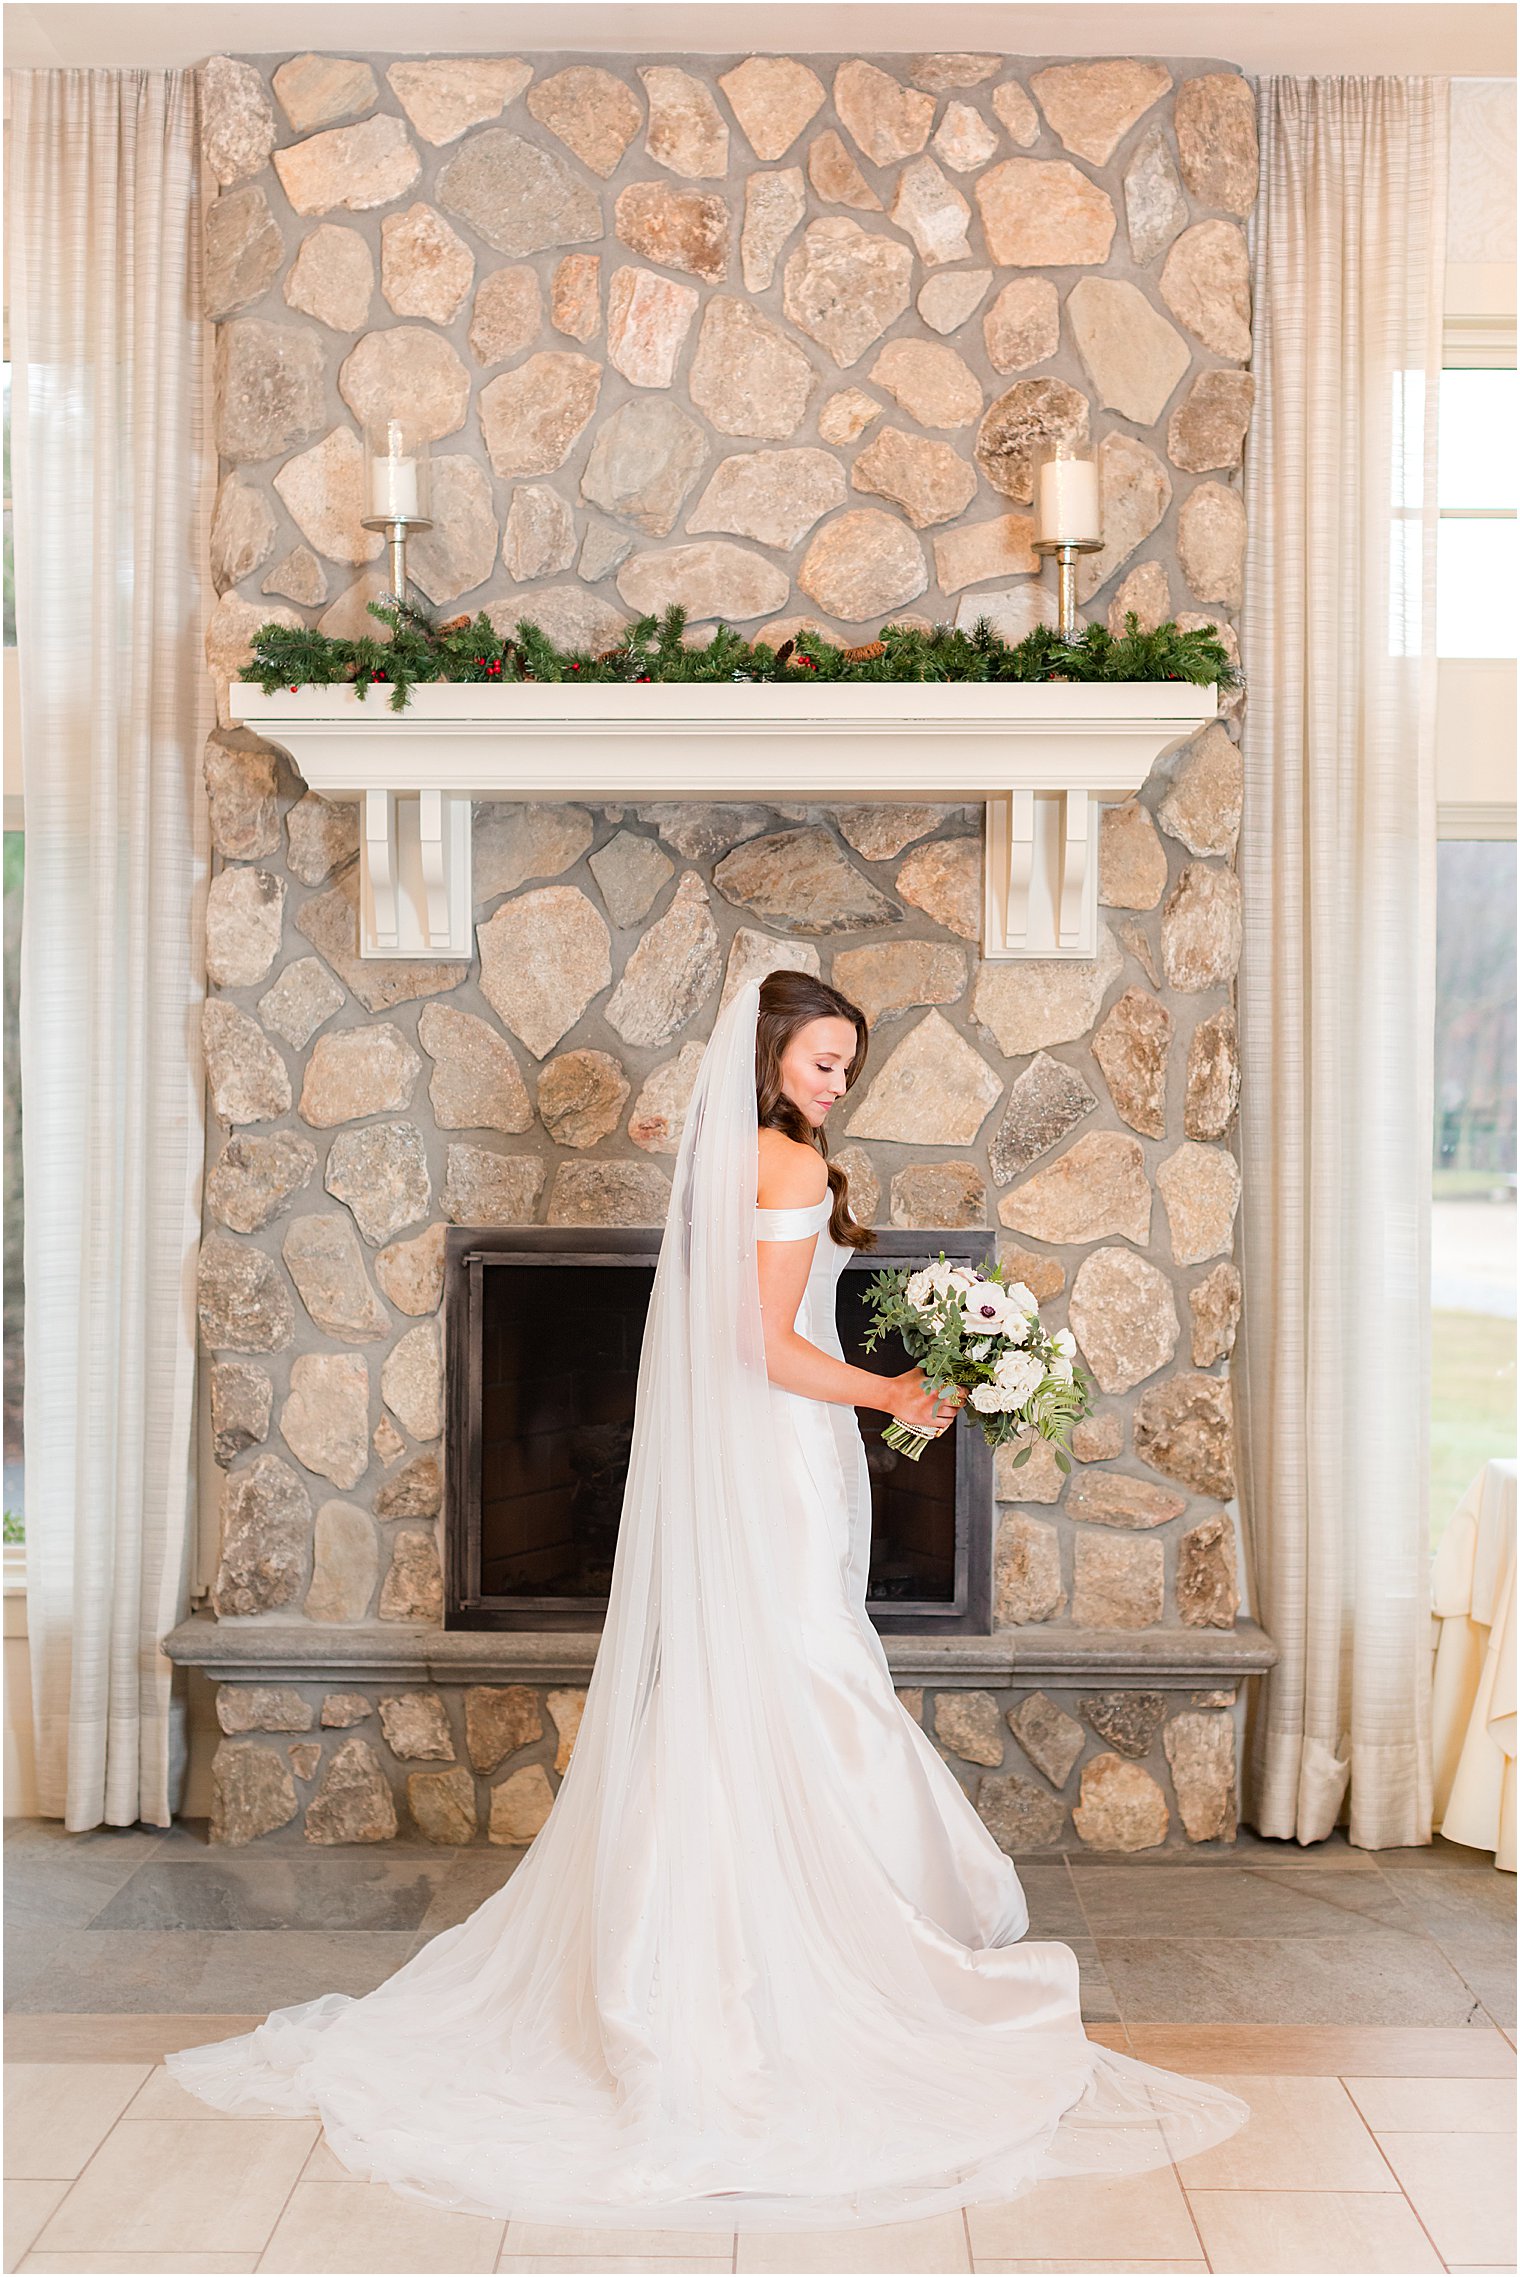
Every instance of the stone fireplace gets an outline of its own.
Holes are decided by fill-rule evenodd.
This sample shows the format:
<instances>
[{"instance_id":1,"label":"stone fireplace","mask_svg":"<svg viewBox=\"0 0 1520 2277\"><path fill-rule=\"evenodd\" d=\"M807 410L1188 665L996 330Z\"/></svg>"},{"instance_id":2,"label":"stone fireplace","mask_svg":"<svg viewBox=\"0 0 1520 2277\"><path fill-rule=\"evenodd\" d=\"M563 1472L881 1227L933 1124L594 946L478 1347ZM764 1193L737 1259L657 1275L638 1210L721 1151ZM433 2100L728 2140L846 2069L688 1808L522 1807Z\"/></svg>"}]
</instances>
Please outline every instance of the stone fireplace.
<instances>
[{"instance_id":1,"label":"stone fireplace","mask_svg":"<svg viewBox=\"0 0 1520 2277\"><path fill-rule=\"evenodd\" d=\"M763 767L732 792L596 777L577 755L546 782L470 781L468 954L364 955L385 842L346 790L302 775L294 727L240 725L228 688L262 619L363 630L382 541L359 525L358 424L400 390L433 424L436 526L411 563L428 601L598 645L666 601L772 639L806 621L840 644L868 640L885 617L992 619L1014 636L1050 611L1029 537L1028 444L1054 421L1101 438L1108 542L1081 564L1081 604L1103 621L1215 623L1232 646L1245 532L1238 474L1252 390L1244 223L1256 191L1252 89L1228 63L962 56L731 58L214 60L206 69L207 307L218 326L214 411L223 473L212 534L218 723L204 759L215 861L207 914L207 1171L199 1282L210 1493L196 1611L167 1646L216 1685L215 1839L526 1841L542 1822L572 1748L596 1626L456 1626L441 1537L458 1486L448 1408L459 1365L444 1289L456 1247L654 1243L694 1066L720 1004L743 977L791 963L824 973L868 1011L872 1054L833 1139L859 1212L901 1245L993 1248L1076 1338L1101 1394L1066 1479L1048 1458L993 1466L984 1535L966 1534L966 1625L877 1613L899 1690L1006 1847L1141 1851L1231 1840L1241 1686L1273 1653L1239 1605L1229 1368L1237 1324L1234 976L1241 949L1239 694L1092 821L1093 954L1007 957L987 920L987 789L954 773L931 717L899 733L873 784ZM606 1512L619 1425L587 1490Z\"/></svg>"}]
</instances>

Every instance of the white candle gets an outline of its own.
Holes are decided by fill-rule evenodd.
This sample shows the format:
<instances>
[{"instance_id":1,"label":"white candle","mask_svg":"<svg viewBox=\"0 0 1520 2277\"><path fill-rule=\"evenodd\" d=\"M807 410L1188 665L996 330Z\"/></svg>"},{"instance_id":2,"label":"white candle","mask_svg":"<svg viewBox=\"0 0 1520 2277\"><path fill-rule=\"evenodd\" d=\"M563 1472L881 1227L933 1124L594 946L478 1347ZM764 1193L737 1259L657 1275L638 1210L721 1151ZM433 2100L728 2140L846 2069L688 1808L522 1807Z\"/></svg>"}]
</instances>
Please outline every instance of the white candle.
<instances>
[{"instance_id":1,"label":"white candle","mask_svg":"<svg viewBox=\"0 0 1520 2277\"><path fill-rule=\"evenodd\" d=\"M1040 466L1037 508L1039 535L1046 543L1101 541L1098 471L1094 461L1067 458L1048 460Z\"/></svg>"},{"instance_id":2,"label":"white candle","mask_svg":"<svg viewBox=\"0 0 1520 2277\"><path fill-rule=\"evenodd\" d=\"M373 461L371 511L377 517L397 518L416 517L418 513L417 465L415 458L403 455L378 457Z\"/></svg>"}]
</instances>

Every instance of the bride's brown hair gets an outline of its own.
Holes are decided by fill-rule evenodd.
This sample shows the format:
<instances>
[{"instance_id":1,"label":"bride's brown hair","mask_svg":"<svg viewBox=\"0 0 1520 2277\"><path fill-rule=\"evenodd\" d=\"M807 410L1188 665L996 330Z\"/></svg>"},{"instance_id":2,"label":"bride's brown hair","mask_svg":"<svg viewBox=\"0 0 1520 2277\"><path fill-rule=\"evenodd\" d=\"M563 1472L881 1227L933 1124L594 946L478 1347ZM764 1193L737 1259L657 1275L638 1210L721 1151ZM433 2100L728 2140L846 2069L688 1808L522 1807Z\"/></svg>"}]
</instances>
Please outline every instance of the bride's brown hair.
<instances>
[{"instance_id":1,"label":"bride's brown hair","mask_svg":"<svg viewBox=\"0 0 1520 2277\"><path fill-rule=\"evenodd\" d=\"M844 1019L855 1027L857 1043L845 1072L847 1090L854 1085L865 1063L869 1031L865 1014L840 992L809 972L788 969L769 974L761 981L756 1032L756 1090L759 1127L779 1130L794 1140L812 1146L825 1158L832 1203L829 1228L834 1241L859 1250L875 1247L875 1234L850 1216L847 1173L829 1159L825 1131L810 1124L782 1087L781 1058L794 1035L809 1022L822 1018Z\"/></svg>"}]
</instances>

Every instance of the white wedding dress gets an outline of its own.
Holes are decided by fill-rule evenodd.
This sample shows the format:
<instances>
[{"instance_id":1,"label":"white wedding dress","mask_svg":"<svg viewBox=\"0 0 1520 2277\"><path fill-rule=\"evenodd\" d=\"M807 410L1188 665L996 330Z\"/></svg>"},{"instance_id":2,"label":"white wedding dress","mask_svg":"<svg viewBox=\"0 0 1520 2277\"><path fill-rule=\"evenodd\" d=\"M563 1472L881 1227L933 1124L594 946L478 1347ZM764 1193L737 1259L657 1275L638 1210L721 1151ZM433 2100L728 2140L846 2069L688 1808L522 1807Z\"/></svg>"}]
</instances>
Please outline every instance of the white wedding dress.
<instances>
[{"instance_id":1,"label":"white wedding dress","mask_svg":"<svg viewBox=\"0 0 1520 2277\"><path fill-rule=\"evenodd\" d=\"M547 1822L504 1887L363 1999L333 1994L274 2013L250 2035L173 2054L167 2067L182 2084L225 2111L317 2113L342 2164L437 2205L498 2216L615 2227L786 2229L900 2220L1013 2194L1050 2176L1139 2171L1220 2141L1248 2115L1238 2097L1101 2048L1082 2032L1076 1957L1061 1943L1021 1942L1028 1917L1016 1870L894 1690L883 1646L865 1611L870 1509L864 1451L853 1411L778 1390L764 1373L755 1239L814 1242L798 1328L836 1355L835 1282L848 1254L828 1235L829 1199L808 1210L756 1210L755 986L749 982L718 1020L689 1107L641 1359L635 1434L606 1622L574 1752Z\"/></svg>"}]
</instances>

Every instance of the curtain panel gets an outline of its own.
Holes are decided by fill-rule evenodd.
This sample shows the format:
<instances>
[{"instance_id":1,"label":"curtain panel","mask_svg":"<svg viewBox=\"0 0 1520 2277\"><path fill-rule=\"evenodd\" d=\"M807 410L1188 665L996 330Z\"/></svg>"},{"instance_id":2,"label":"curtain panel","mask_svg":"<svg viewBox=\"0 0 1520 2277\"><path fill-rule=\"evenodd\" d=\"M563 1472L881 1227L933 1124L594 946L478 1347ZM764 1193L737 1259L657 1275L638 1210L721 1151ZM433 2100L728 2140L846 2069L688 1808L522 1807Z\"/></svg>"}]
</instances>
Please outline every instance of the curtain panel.
<instances>
[{"instance_id":1,"label":"curtain panel","mask_svg":"<svg viewBox=\"0 0 1520 2277\"><path fill-rule=\"evenodd\" d=\"M27 868L19 992L25 1180L27 1580L41 1810L72 1828L169 1820L184 1766L183 1714L159 1640L186 1610L194 1487L195 1288L203 1151L200 1037L210 833L198 769L210 712L203 656L205 531L212 470L207 436L196 83L193 72L60 70L12 73L10 234L15 540Z\"/></svg>"}]
</instances>

